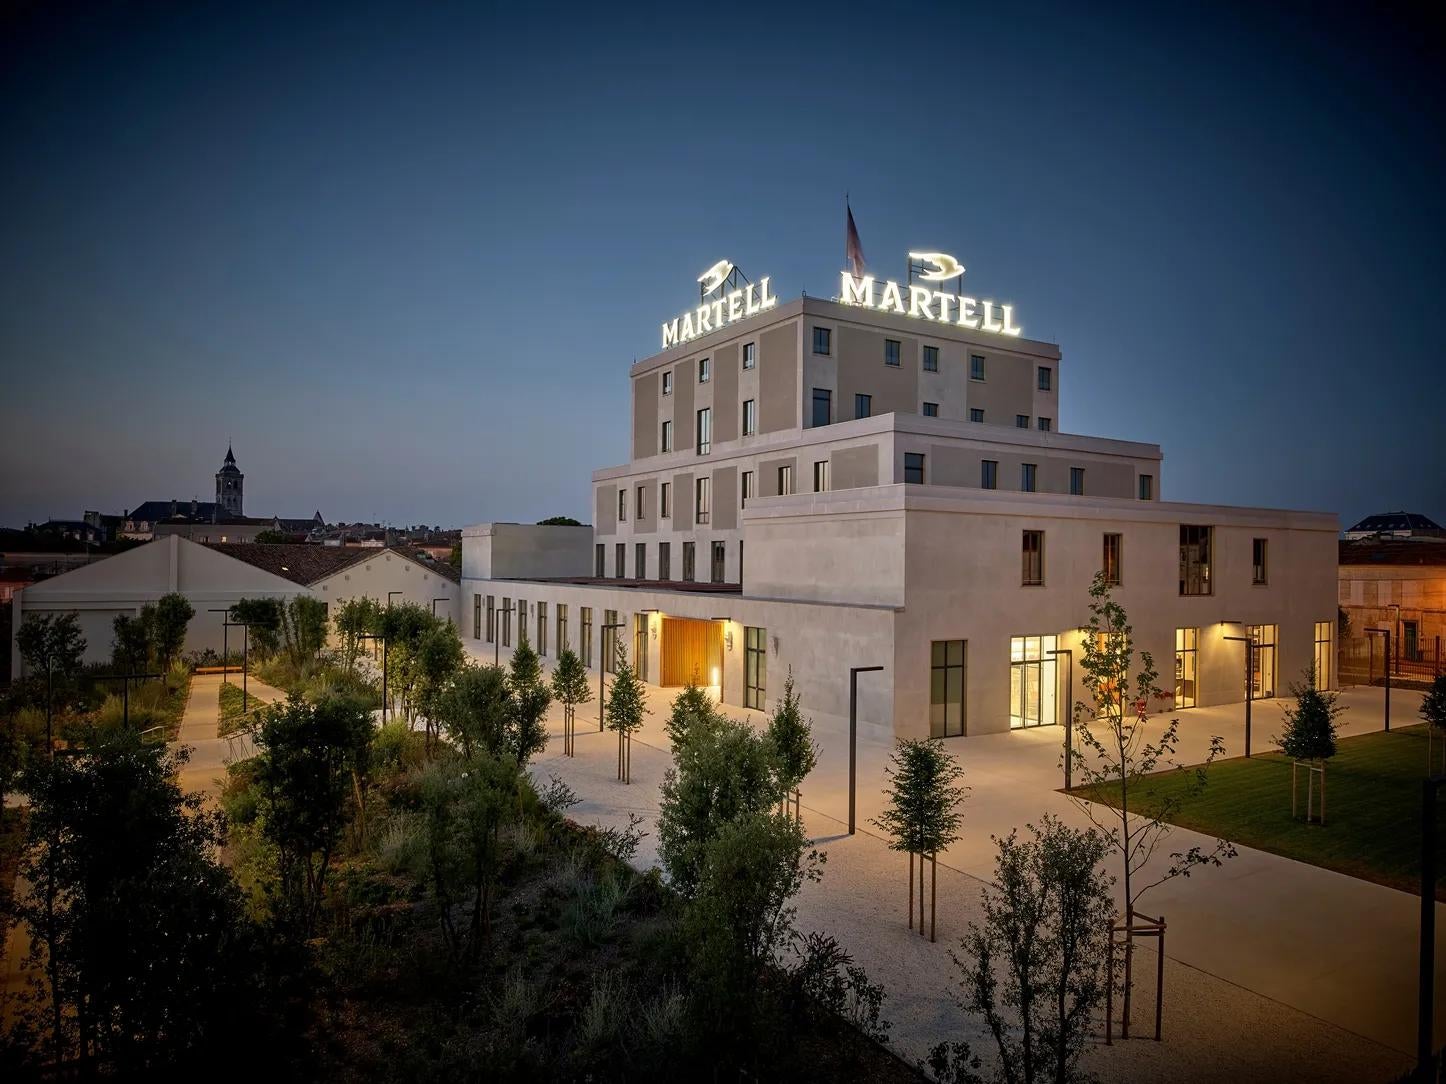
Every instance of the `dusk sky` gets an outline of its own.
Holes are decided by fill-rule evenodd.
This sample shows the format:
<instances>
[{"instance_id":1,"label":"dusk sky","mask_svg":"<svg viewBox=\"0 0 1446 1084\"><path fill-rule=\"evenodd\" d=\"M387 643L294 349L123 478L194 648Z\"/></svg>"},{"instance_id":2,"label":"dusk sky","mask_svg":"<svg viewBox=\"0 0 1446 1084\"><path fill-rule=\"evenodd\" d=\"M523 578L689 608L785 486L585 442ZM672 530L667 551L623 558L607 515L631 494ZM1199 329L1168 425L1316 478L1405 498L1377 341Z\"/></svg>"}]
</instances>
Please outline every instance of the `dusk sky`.
<instances>
[{"instance_id":1,"label":"dusk sky","mask_svg":"<svg viewBox=\"0 0 1446 1084\"><path fill-rule=\"evenodd\" d=\"M777 5L580 6L107 4L32 4L0 23L0 339L6 417L0 428L0 526L133 507L146 499L208 499L229 440L246 475L246 513L444 524L590 514L590 471L628 459L628 365L659 349L659 324L696 302L696 276L724 256L785 299L837 291L847 189L871 269L900 278L910 247L956 253L977 296L1013 301L1025 335L1062 346L1060 430L1161 443L1165 499L1338 511L1345 527L1366 513L1406 507L1446 522L1442 300L1446 287L1446 64L1439 25L1383 6L1340 21L1206 5L1164 23L1148 7L1102 17L1093 8L831 4L787 14Z\"/></svg>"}]
</instances>

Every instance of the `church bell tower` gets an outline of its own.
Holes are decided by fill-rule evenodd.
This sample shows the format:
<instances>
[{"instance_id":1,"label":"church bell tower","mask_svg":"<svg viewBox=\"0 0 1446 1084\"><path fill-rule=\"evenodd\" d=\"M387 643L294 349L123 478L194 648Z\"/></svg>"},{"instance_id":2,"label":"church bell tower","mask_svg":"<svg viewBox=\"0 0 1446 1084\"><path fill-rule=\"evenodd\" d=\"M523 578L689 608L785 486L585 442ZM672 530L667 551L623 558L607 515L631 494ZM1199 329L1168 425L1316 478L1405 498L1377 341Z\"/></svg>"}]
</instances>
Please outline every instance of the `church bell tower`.
<instances>
[{"instance_id":1,"label":"church bell tower","mask_svg":"<svg viewBox=\"0 0 1446 1084\"><path fill-rule=\"evenodd\" d=\"M243 490L244 476L237 466L232 449L228 445L228 450L222 467L215 476L216 481L215 514L216 519L239 517L243 516Z\"/></svg>"}]
</instances>

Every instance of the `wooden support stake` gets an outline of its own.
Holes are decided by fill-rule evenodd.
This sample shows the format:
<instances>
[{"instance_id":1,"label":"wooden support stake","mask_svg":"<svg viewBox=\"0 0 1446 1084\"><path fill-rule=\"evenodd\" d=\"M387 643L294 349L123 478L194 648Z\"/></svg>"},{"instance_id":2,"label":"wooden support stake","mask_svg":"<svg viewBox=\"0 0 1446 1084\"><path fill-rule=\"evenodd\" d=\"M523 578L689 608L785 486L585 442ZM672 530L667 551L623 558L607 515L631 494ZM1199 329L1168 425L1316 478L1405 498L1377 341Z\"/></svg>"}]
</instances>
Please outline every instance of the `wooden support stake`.
<instances>
[{"instance_id":1,"label":"wooden support stake","mask_svg":"<svg viewBox=\"0 0 1446 1084\"><path fill-rule=\"evenodd\" d=\"M908 874L909 880L908 923L908 927L911 931L913 927L914 901L913 899L914 879L914 854L911 850L909 853L909 870Z\"/></svg>"},{"instance_id":2,"label":"wooden support stake","mask_svg":"<svg viewBox=\"0 0 1446 1084\"><path fill-rule=\"evenodd\" d=\"M930 940L932 944L936 941L937 897L937 852L931 856L931 888L930 911Z\"/></svg>"}]
</instances>

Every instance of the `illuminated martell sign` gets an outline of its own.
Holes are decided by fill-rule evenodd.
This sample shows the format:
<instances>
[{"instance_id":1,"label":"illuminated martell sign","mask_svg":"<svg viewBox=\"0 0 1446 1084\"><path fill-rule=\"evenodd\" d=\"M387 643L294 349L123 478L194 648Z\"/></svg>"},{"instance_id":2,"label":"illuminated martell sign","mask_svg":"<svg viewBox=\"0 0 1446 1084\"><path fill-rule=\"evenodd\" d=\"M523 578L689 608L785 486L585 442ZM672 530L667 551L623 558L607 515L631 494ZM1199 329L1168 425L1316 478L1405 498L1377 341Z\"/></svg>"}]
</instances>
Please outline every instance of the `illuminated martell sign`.
<instances>
[{"instance_id":1,"label":"illuminated martell sign","mask_svg":"<svg viewBox=\"0 0 1446 1084\"><path fill-rule=\"evenodd\" d=\"M839 299L841 303L1011 336L1019 336L1022 329L1014 324L1013 306L940 291L914 284L903 286L890 279L878 284L872 276L855 277L848 271L842 271ZM965 269L954 257L941 253L911 253L909 258L915 262L933 264L932 269L919 272L916 277L925 282L941 282L964 274Z\"/></svg>"},{"instance_id":2,"label":"illuminated martell sign","mask_svg":"<svg viewBox=\"0 0 1446 1084\"><path fill-rule=\"evenodd\" d=\"M733 322L756 315L776 306L777 298L770 291L770 277L764 277L756 284L748 283L739 288L723 291L715 300L705 301L696 308L662 325L662 344L664 349L689 342L703 335L719 330ZM730 261L721 260L698 277L704 295L721 289L735 268Z\"/></svg>"}]
</instances>

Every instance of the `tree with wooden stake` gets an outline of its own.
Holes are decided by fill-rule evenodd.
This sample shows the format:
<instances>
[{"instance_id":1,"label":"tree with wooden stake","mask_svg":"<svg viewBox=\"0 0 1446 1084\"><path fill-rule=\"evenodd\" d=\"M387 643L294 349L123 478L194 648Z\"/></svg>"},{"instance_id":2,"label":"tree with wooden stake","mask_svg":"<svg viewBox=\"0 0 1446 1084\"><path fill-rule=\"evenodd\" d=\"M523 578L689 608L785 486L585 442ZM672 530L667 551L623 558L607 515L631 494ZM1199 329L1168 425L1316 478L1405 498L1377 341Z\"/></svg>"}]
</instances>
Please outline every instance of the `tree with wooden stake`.
<instances>
[{"instance_id":1,"label":"tree with wooden stake","mask_svg":"<svg viewBox=\"0 0 1446 1084\"><path fill-rule=\"evenodd\" d=\"M1346 708L1338 703L1338 693L1317 689L1313 665L1307 669L1305 682L1292 683L1290 690L1296 705L1284 707L1285 729L1277 743L1284 753L1292 759L1292 819L1297 815L1298 769L1304 762L1307 772L1306 822L1311 822L1315 800L1315 779L1319 777L1319 810L1317 820L1323 826L1325 822L1325 762L1337 752L1336 719Z\"/></svg>"},{"instance_id":2,"label":"tree with wooden stake","mask_svg":"<svg viewBox=\"0 0 1446 1084\"><path fill-rule=\"evenodd\" d=\"M1428 738L1428 757L1427 776L1434 774L1434 746L1439 734L1446 737L1446 673L1436 677L1423 699L1420 711L1420 715L1427 724ZM1446 755L1443 755L1442 771L1446 773ZM1446 750L1446 742L1443 742L1443 750Z\"/></svg>"},{"instance_id":3,"label":"tree with wooden stake","mask_svg":"<svg viewBox=\"0 0 1446 1084\"><path fill-rule=\"evenodd\" d=\"M1121 1038L1128 1038L1131 1002L1133 943L1137 936L1155 936L1156 926L1140 929L1138 903L1148 890L1202 866L1217 866L1236 853L1233 844L1220 838L1209 849L1198 846L1169 854L1169 865L1150 872L1156 879L1142 884L1145 869L1173 830L1181 806L1204 790L1209 765L1223 752L1223 739L1213 735L1205 762L1188 769L1175 762L1179 720L1168 720L1152 742L1147 735L1150 703L1165 701L1150 652L1135 652L1132 629L1124 608L1114 601L1104 573L1096 573L1090 589L1089 622L1080 629L1082 682L1093 703L1075 703L1073 717L1076 738L1071 755L1082 784L1071 795L1081 810L1102 833L1122 862L1125 942ZM1145 776L1167 770L1189 775L1188 786L1169 789L1167 797L1152 796L1148 813L1136 811L1129 805L1135 789Z\"/></svg>"},{"instance_id":4,"label":"tree with wooden stake","mask_svg":"<svg viewBox=\"0 0 1446 1084\"><path fill-rule=\"evenodd\" d=\"M551 693L547 684L543 679L539 657L529 642L524 628L520 633L517 646L514 650L507 683L513 700L513 733L514 745L511 751L519 764L525 766L531 757L545 749L547 738L544 719L551 700Z\"/></svg>"},{"instance_id":5,"label":"tree with wooden stake","mask_svg":"<svg viewBox=\"0 0 1446 1084\"><path fill-rule=\"evenodd\" d=\"M801 793L798 786L816 765L817 751L811 737L811 721L802 716L790 668L785 682L782 699L776 707L766 732L777 764L779 786L782 793L781 802L786 815L790 792L793 799L793 819L801 824Z\"/></svg>"},{"instance_id":6,"label":"tree with wooden stake","mask_svg":"<svg viewBox=\"0 0 1446 1084\"><path fill-rule=\"evenodd\" d=\"M935 940L937 868L937 853L957 840L962 819L960 808L967 790L960 782L964 771L939 739L899 740L885 770L891 786L883 792L890 799L887 808L872 822L889 836L891 849L909 853L909 929L914 929L914 857L918 855L918 915L920 936L924 936L924 859L929 859L933 872L930 913L930 941Z\"/></svg>"},{"instance_id":7,"label":"tree with wooden stake","mask_svg":"<svg viewBox=\"0 0 1446 1084\"><path fill-rule=\"evenodd\" d=\"M650 713L645 704L644 690L628 660L625 646L619 642L616 647L616 663L613 686L609 689L607 703L607 726L619 734L618 761L618 780L630 784L631 733L641 728L644 716Z\"/></svg>"},{"instance_id":8,"label":"tree with wooden stake","mask_svg":"<svg viewBox=\"0 0 1446 1084\"><path fill-rule=\"evenodd\" d=\"M577 705L590 702L591 694L586 669L578 655L569 648L564 647L559 654L553 676L552 689L554 698L564 706L564 755L575 756L575 718Z\"/></svg>"}]
</instances>

